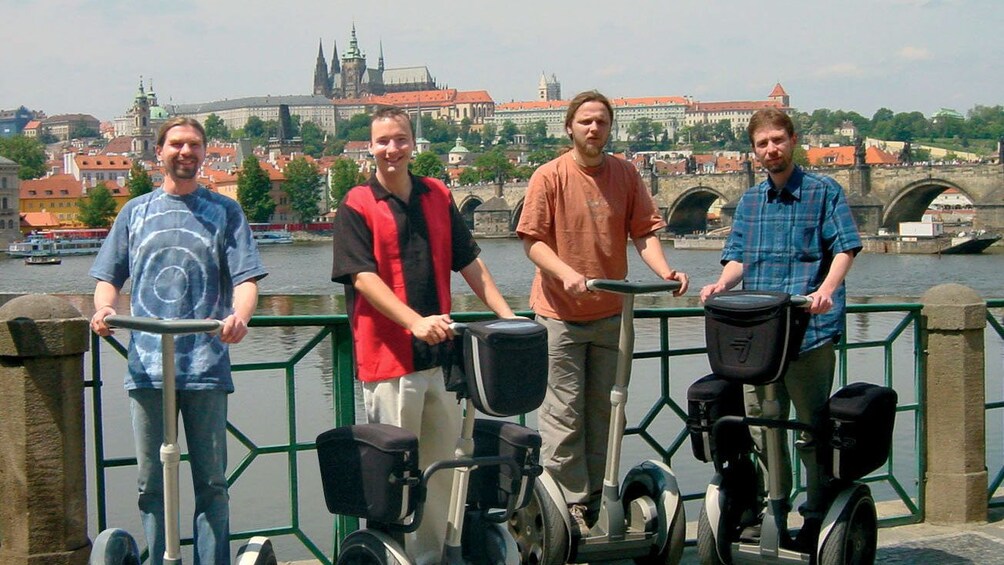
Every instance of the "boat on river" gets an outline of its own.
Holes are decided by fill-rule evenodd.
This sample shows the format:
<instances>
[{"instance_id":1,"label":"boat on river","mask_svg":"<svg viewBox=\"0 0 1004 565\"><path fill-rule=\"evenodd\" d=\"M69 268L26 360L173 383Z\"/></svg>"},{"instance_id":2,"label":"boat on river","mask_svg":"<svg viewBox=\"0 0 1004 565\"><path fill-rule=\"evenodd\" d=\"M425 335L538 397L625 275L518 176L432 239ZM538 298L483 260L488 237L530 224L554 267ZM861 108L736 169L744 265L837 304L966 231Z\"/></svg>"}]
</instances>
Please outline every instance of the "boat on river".
<instances>
[{"instance_id":1,"label":"boat on river","mask_svg":"<svg viewBox=\"0 0 1004 565\"><path fill-rule=\"evenodd\" d=\"M13 257L25 258L42 255L60 256L97 254L108 233L108 228L82 228L80 229L66 229L44 230L29 234L25 240L9 243L7 254Z\"/></svg>"},{"instance_id":2,"label":"boat on river","mask_svg":"<svg viewBox=\"0 0 1004 565\"><path fill-rule=\"evenodd\" d=\"M291 244L294 242L292 235L288 230L267 230L265 231L253 231L253 235L254 239L258 245Z\"/></svg>"},{"instance_id":3,"label":"boat on river","mask_svg":"<svg viewBox=\"0 0 1004 565\"><path fill-rule=\"evenodd\" d=\"M59 256L47 254L30 255L24 259L25 265L58 265L62 262Z\"/></svg>"},{"instance_id":4,"label":"boat on river","mask_svg":"<svg viewBox=\"0 0 1004 565\"><path fill-rule=\"evenodd\" d=\"M928 237L918 236L888 235L866 236L862 237L863 251L869 253L929 254L951 255L962 254L979 254L1001 239L1001 235L982 232L963 232L954 235L944 234Z\"/></svg>"}]
</instances>

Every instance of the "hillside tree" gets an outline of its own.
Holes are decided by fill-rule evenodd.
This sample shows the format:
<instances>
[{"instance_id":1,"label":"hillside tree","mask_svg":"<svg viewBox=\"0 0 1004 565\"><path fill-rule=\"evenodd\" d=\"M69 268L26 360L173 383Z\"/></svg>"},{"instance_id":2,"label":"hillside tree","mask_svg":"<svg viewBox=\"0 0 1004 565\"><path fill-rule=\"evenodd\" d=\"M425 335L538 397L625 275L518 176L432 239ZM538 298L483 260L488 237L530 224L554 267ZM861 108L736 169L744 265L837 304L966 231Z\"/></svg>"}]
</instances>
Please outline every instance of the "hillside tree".
<instances>
[{"instance_id":1,"label":"hillside tree","mask_svg":"<svg viewBox=\"0 0 1004 565\"><path fill-rule=\"evenodd\" d=\"M439 157L433 151L427 151L418 155L411 163L411 171L414 175L442 179L445 174L445 167Z\"/></svg>"},{"instance_id":2,"label":"hillside tree","mask_svg":"<svg viewBox=\"0 0 1004 565\"><path fill-rule=\"evenodd\" d=\"M204 125L207 138L211 140L228 141L231 139L229 129L220 117L214 113L211 113L206 119Z\"/></svg>"},{"instance_id":3,"label":"hillside tree","mask_svg":"<svg viewBox=\"0 0 1004 565\"><path fill-rule=\"evenodd\" d=\"M286 167L284 171L285 181L282 187L289 199L290 206L299 219L301 223L309 223L319 215L320 190L323 185L323 179L316 165L301 156L292 160Z\"/></svg>"},{"instance_id":4,"label":"hillside tree","mask_svg":"<svg viewBox=\"0 0 1004 565\"><path fill-rule=\"evenodd\" d=\"M143 166L138 161L133 161L126 184L130 199L137 197L150 192L153 190L153 183L151 178Z\"/></svg>"},{"instance_id":5,"label":"hillside tree","mask_svg":"<svg viewBox=\"0 0 1004 565\"><path fill-rule=\"evenodd\" d=\"M20 135L16 135L8 138L0 138L0 155L17 163L20 167L18 173L19 179L24 180L39 178L45 175L47 159L43 145L35 139Z\"/></svg>"},{"instance_id":6,"label":"hillside tree","mask_svg":"<svg viewBox=\"0 0 1004 565\"><path fill-rule=\"evenodd\" d=\"M238 173L237 199L250 223L264 223L269 221L276 207L276 203L270 194L271 182L268 174L261 167L257 157L249 156L244 159L241 169Z\"/></svg>"},{"instance_id":7,"label":"hillside tree","mask_svg":"<svg viewBox=\"0 0 1004 565\"><path fill-rule=\"evenodd\" d=\"M104 228L110 226L116 214L116 203L110 190L102 183L88 190L86 196L77 200L79 221L89 228Z\"/></svg>"},{"instance_id":8,"label":"hillside tree","mask_svg":"<svg viewBox=\"0 0 1004 565\"><path fill-rule=\"evenodd\" d=\"M358 166L353 160L346 158L339 158L333 164L330 171L331 183L329 190L330 203L332 208L336 208L349 189L365 181L365 177L359 170Z\"/></svg>"}]
</instances>

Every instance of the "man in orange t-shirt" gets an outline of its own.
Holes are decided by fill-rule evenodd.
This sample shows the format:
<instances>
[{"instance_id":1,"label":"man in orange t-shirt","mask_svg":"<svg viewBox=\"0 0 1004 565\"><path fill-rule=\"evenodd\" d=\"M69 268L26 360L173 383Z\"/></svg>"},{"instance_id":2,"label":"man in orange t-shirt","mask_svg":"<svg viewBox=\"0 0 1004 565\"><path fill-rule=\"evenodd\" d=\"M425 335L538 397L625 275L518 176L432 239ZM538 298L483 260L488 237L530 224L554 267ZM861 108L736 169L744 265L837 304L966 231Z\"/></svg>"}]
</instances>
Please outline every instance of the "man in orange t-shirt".
<instances>
[{"instance_id":1,"label":"man in orange t-shirt","mask_svg":"<svg viewBox=\"0 0 1004 565\"><path fill-rule=\"evenodd\" d=\"M627 243L629 236L644 262L662 279L681 281L677 296L686 292L688 276L670 268L655 232L666 225L635 167L628 162L604 153L613 118L613 109L608 99L595 90L578 94L570 103L564 124L573 144L571 150L537 169L530 181L517 231L528 256L537 267L529 303L549 334L549 378L547 394L538 412L538 424L543 441L542 459L548 471L561 487L576 527L585 528L598 510L604 472L610 413L609 394L615 380L622 298L610 293L587 291L586 280L594 278L623 279L627 276Z\"/></svg>"}]
</instances>

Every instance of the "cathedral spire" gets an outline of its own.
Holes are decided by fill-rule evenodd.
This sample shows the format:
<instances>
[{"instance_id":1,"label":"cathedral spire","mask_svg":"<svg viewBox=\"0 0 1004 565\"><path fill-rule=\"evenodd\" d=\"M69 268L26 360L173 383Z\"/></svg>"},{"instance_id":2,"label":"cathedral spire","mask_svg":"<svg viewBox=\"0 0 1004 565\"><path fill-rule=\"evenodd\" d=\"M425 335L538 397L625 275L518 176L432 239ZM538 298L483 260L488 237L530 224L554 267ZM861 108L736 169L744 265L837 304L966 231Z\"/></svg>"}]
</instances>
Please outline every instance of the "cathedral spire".
<instances>
[{"instance_id":1,"label":"cathedral spire","mask_svg":"<svg viewBox=\"0 0 1004 565\"><path fill-rule=\"evenodd\" d=\"M333 41L332 56L330 70L330 75L333 80L335 75L339 74L341 70L337 49L337 42Z\"/></svg>"},{"instance_id":2,"label":"cathedral spire","mask_svg":"<svg viewBox=\"0 0 1004 565\"><path fill-rule=\"evenodd\" d=\"M384 58L383 49L382 44L382 39L379 44L379 48L378 71L385 71Z\"/></svg>"},{"instance_id":3,"label":"cathedral spire","mask_svg":"<svg viewBox=\"0 0 1004 565\"><path fill-rule=\"evenodd\" d=\"M323 52L323 46L320 39L318 53L315 65L315 69L313 83L313 94L325 96L330 98L331 94L331 90L330 81L328 75L327 66Z\"/></svg>"}]
</instances>

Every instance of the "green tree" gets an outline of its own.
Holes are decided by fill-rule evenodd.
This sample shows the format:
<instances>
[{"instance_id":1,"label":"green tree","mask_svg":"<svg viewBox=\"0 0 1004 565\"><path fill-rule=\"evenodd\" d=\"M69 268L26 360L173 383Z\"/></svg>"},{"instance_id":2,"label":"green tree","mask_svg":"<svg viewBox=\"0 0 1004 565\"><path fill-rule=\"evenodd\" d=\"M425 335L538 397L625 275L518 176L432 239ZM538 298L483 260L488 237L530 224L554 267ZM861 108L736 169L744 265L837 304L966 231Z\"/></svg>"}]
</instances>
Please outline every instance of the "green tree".
<instances>
[{"instance_id":1,"label":"green tree","mask_svg":"<svg viewBox=\"0 0 1004 565\"><path fill-rule=\"evenodd\" d=\"M499 130L500 144L509 144L513 142L513 137L519 133L517 126L510 120L504 120Z\"/></svg>"},{"instance_id":2,"label":"green tree","mask_svg":"<svg viewBox=\"0 0 1004 565\"><path fill-rule=\"evenodd\" d=\"M266 127L265 122L256 116L250 116L244 126L243 129L244 136L254 139L260 139L265 137L266 131Z\"/></svg>"},{"instance_id":3,"label":"green tree","mask_svg":"<svg viewBox=\"0 0 1004 565\"><path fill-rule=\"evenodd\" d=\"M268 222L274 212L276 204L270 193L271 183L269 176L261 167L257 157L249 156L244 159L241 169L238 173L237 199L241 206L249 222L256 223Z\"/></svg>"},{"instance_id":4,"label":"green tree","mask_svg":"<svg viewBox=\"0 0 1004 565\"><path fill-rule=\"evenodd\" d=\"M283 187L284 191L289 198L290 206L297 215L301 223L308 223L319 215L319 205L321 198L320 190L323 185L323 179L317 167L304 157L300 156L292 160L286 167L284 172L285 180Z\"/></svg>"},{"instance_id":5,"label":"green tree","mask_svg":"<svg viewBox=\"0 0 1004 565\"><path fill-rule=\"evenodd\" d=\"M211 113L206 119L204 125L207 138L211 140L228 141L231 139L229 130L226 125L220 117L214 113Z\"/></svg>"},{"instance_id":6,"label":"green tree","mask_svg":"<svg viewBox=\"0 0 1004 565\"><path fill-rule=\"evenodd\" d=\"M411 170L414 175L442 179L445 174L445 167L439 157L433 151L427 151L418 155L411 163Z\"/></svg>"},{"instance_id":7,"label":"green tree","mask_svg":"<svg viewBox=\"0 0 1004 565\"><path fill-rule=\"evenodd\" d=\"M495 145L495 138L497 134L497 128L495 123L486 123L483 128L481 136L482 136L482 140L485 145Z\"/></svg>"},{"instance_id":8,"label":"green tree","mask_svg":"<svg viewBox=\"0 0 1004 565\"><path fill-rule=\"evenodd\" d=\"M481 180L486 182L503 183L512 178L515 173L515 167L509 160L504 151L500 148L496 148L483 154L476 159L473 166L478 169Z\"/></svg>"},{"instance_id":9,"label":"green tree","mask_svg":"<svg viewBox=\"0 0 1004 565\"><path fill-rule=\"evenodd\" d=\"M102 183L88 190L87 196L78 199L78 217L85 226L92 228L102 228L110 226L116 214L116 203L110 190Z\"/></svg>"},{"instance_id":10,"label":"green tree","mask_svg":"<svg viewBox=\"0 0 1004 565\"><path fill-rule=\"evenodd\" d=\"M794 163L802 167L807 167L810 165L806 149L802 145L797 144L794 149L792 158Z\"/></svg>"},{"instance_id":11,"label":"green tree","mask_svg":"<svg viewBox=\"0 0 1004 565\"><path fill-rule=\"evenodd\" d=\"M39 178L46 174L46 156L43 145L35 139L26 137L21 134L6 138L0 138L0 155L20 164L18 177L22 180Z\"/></svg>"},{"instance_id":12,"label":"green tree","mask_svg":"<svg viewBox=\"0 0 1004 565\"><path fill-rule=\"evenodd\" d=\"M347 158L339 158L332 164L330 173L331 183L329 191L329 195L332 208L336 207L349 189L364 182L365 178L354 161Z\"/></svg>"},{"instance_id":13,"label":"green tree","mask_svg":"<svg viewBox=\"0 0 1004 565\"><path fill-rule=\"evenodd\" d=\"M527 156L528 162L534 167L539 166L553 159L557 156L557 152L555 150L547 148L541 148L530 152Z\"/></svg>"},{"instance_id":14,"label":"green tree","mask_svg":"<svg viewBox=\"0 0 1004 565\"><path fill-rule=\"evenodd\" d=\"M300 128L300 135L305 153L313 157L318 158L322 156L325 148L325 132L313 122L307 121L302 124Z\"/></svg>"},{"instance_id":15,"label":"green tree","mask_svg":"<svg viewBox=\"0 0 1004 565\"><path fill-rule=\"evenodd\" d=\"M467 167L462 170L458 179L459 183L463 185L470 185L477 184L481 179L479 171L472 167Z\"/></svg>"},{"instance_id":16,"label":"green tree","mask_svg":"<svg viewBox=\"0 0 1004 565\"><path fill-rule=\"evenodd\" d=\"M338 139L345 141L370 141L370 118L366 113L353 115L347 122L339 122L336 125L337 135Z\"/></svg>"},{"instance_id":17,"label":"green tree","mask_svg":"<svg viewBox=\"0 0 1004 565\"><path fill-rule=\"evenodd\" d=\"M642 117L635 120L628 125L627 132L630 140L629 147L632 151L649 151L654 147L656 140L656 127L651 118Z\"/></svg>"},{"instance_id":18,"label":"green tree","mask_svg":"<svg viewBox=\"0 0 1004 565\"><path fill-rule=\"evenodd\" d=\"M43 127L40 132L38 136L38 141L44 145L58 142L59 140L51 131L49 127Z\"/></svg>"},{"instance_id":19,"label":"green tree","mask_svg":"<svg viewBox=\"0 0 1004 565\"><path fill-rule=\"evenodd\" d=\"M94 138L100 136L99 131L83 122L78 122L71 125L69 132L69 138L74 139Z\"/></svg>"},{"instance_id":20,"label":"green tree","mask_svg":"<svg viewBox=\"0 0 1004 565\"><path fill-rule=\"evenodd\" d=\"M153 183L148 173L138 160L133 161L126 184L129 194L131 199L153 191Z\"/></svg>"},{"instance_id":21,"label":"green tree","mask_svg":"<svg viewBox=\"0 0 1004 565\"><path fill-rule=\"evenodd\" d=\"M527 142L530 146L535 147L543 144L548 140L547 126L546 122L542 119L528 123L523 128L523 132L527 138Z\"/></svg>"}]
</instances>

